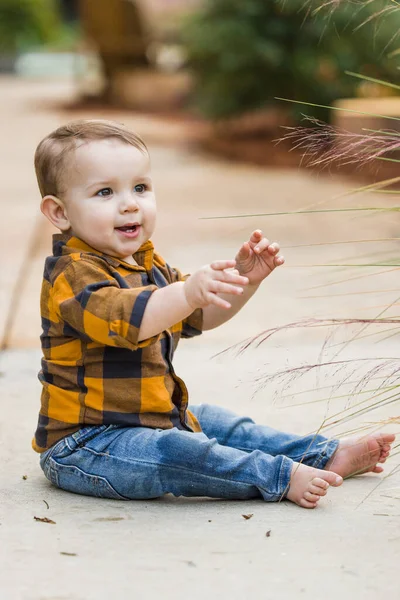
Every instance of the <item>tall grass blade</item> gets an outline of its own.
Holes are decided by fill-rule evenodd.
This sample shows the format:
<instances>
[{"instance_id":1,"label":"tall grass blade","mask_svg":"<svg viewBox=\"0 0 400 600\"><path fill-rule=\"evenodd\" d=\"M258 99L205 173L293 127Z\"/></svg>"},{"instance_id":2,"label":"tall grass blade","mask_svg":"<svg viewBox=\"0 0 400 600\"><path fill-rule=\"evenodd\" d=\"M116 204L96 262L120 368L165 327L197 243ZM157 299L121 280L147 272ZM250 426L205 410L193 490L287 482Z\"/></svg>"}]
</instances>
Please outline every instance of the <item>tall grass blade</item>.
<instances>
[{"instance_id":1,"label":"tall grass blade","mask_svg":"<svg viewBox=\"0 0 400 600\"><path fill-rule=\"evenodd\" d=\"M381 118L391 120L400 121L400 117L396 117L382 114L378 114L362 111L347 108L331 106L332 105L324 105L308 102L288 99L286 98L277 97L274 99L278 100L291 103L309 106L309 107L326 108L326 109L352 113L359 114Z\"/></svg>"},{"instance_id":2,"label":"tall grass blade","mask_svg":"<svg viewBox=\"0 0 400 600\"><path fill-rule=\"evenodd\" d=\"M208 217L199 217L200 220L232 219L237 218L264 217L265 216L283 216L287 215L310 214L335 213L342 212L357 212L368 211L372 212L376 211L383 212L396 212L400 211L400 206L396 206L392 207L364 207L332 209L310 210L303 210L285 211L265 213L235 214L237 215L224 215ZM400 181L400 177L395 179Z\"/></svg>"},{"instance_id":3,"label":"tall grass blade","mask_svg":"<svg viewBox=\"0 0 400 600\"><path fill-rule=\"evenodd\" d=\"M346 74L353 77L363 80L379 84L383 86L384 86L398 90L400 90L400 85L395 84L387 81L382 80L350 71L345 71Z\"/></svg>"}]
</instances>

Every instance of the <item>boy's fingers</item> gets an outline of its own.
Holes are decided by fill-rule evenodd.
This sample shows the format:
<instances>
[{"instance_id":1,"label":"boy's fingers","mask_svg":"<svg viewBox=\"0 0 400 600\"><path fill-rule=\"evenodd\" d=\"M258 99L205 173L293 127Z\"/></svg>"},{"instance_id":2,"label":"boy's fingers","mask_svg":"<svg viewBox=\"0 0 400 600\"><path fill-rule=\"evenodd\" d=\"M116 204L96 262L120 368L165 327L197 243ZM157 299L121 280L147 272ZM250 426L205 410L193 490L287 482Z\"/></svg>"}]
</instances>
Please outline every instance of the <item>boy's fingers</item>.
<instances>
[{"instance_id":1,"label":"boy's fingers","mask_svg":"<svg viewBox=\"0 0 400 600\"><path fill-rule=\"evenodd\" d=\"M262 238L262 240L258 242L256 246L254 247L254 251L259 254L260 253L264 251L268 248L269 250L269 247L270 243L268 239L264 238Z\"/></svg>"},{"instance_id":2,"label":"boy's fingers","mask_svg":"<svg viewBox=\"0 0 400 600\"><path fill-rule=\"evenodd\" d=\"M274 259L274 263L276 266L280 266L280 265L284 264L285 260L284 257L280 255L281 256L275 256Z\"/></svg>"},{"instance_id":3,"label":"boy's fingers","mask_svg":"<svg viewBox=\"0 0 400 600\"><path fill-rule=\"evenodd\" d=\"M213 280L210 284L209 288L211 292L216 293L221 293L228 294L239 295L243 294L243 289L239 286L231 285L231 284L216 280Z\"/></svg>"},{"instance_id":4,"label":"boy's fingers","mask_svg":"<svg viewBox=\"0 0 400 600\"><path fill-rule=\"evenodd\" d=\"M223 281L227 283L231 283L241 285L248 285L249 281L247 277L241 276L237 270L232 271L223 271L215 273L214 279L219 281Z\"/></svg>"},{"instance_id":5,"label":"boy's fingers","mask_svg":"<svg viewBox=\"0 0 400 600\"><path fill-rule=\"evenodd\" d=\"M275 255L280 251L280 247L278 243L274 242L268 246L268 249L271 254Z\"/></svg>"},{"instance_id":6,"label":"boy's fingers","mask_svg":"<svg viewBox=\"0 0 400 600\"><path fill-rule=\"evenodd\" d=\"M236 261L234 260L218 260L210 264L210 267L215 270L221 271L227 269L232 268L236 266Z\"/></svg>"},{"instance_id":7,"label":"boy's fingers","mask_svg":"<svg viewBox=\"0 0 400 600\"><path fill-rule=\"evenodd\" d=\"M207 295L207 300L209 304L213 304L220 307L224 309L229 309L231 308L231 304L218 296L217 294L210 292Z\"/></svg>"},{"instance_id":8,"label":"boy's fingers","mask_svg":"<svg viewBox=\"0 0 400 600\"><path fill-rule=\"evenodd\" d=\"M248 242L244 242L239 250L237 257L241 259L244 259L248 257L250 253L250 247Z\"/></svg>"},{"instance_id":9,"label":"boy's fingers","mask_svg":"<svg viewBox=\"0 0 400 600\"><path fill-rule=\"evenodd\" d=\"M239 270L236 268L232 269L228 269L223 271L225 272L222 273L227 273L235 275L239 275Z\"/></svg>"},{"instance_id":10,"label":"boy's fingers","mask_svg":"<svg viewBox=\"0 0 400 600\"><path fill-rule=\"evenodd\" d=\"M262 239L263 235L262 231L258 229L258 230L253 231L252 235L251 233L250 241L254 243L257 243Z\"/></svg>"},{"instance_id":11,"label":"boy's fingers","mask_svg":"<svg viewBox=\"0 0 400 600\"><path fill-rule=\"evenodd\" d=\"M257 245L254 249L254 251L258 254L259 254L267 249L270 255L274 256L275 255L280 251L280 246L277 242L271 243L265 238L262 239Z\"/></svg>"}]
</instances>

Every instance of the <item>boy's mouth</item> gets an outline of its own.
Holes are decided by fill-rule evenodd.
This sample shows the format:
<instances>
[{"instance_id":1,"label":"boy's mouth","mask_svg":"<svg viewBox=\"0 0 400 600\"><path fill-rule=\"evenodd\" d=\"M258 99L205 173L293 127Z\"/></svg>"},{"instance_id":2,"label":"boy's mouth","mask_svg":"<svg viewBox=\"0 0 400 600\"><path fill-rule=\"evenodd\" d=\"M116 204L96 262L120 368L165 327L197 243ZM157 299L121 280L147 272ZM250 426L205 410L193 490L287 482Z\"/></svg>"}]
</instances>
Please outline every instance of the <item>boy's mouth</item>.
<instances>
[{"instance_id":1,"label":"boy's mouth","mask_svg":"<svg viewBox=\"0 0 400 600\"><path fill-rule=\"evenodd\" d=\"M119 227L114 228L119 232L126 237L135 237L139 234L140 226L137 222L133 224L129 224Z\"/></svg>"}]
</instances>

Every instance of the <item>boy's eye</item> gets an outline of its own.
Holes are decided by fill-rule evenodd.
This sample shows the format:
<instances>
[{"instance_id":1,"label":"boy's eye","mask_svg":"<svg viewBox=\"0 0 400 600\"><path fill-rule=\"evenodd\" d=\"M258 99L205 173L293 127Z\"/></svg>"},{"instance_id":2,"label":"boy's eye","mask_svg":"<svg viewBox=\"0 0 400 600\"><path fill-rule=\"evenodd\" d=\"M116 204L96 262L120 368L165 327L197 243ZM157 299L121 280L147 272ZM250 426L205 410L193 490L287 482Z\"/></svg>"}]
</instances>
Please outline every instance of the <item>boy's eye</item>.
<instances>
[{"instance_id":1,"label":"boy's eye","mask_svg":"<svg viewBox=\"0 0 400 600\"><path fill-rule=\"evenodd\" d=\"M140 194L144 193L147 189L147 186L144 184L137 184L134 189L135 192Z\"/></svg>"},{"instance_id":2,"label":"boy's eye","mask_svg":"<svg viewBox=\"0 0 400 600\"><path fill-rule=\"evenodd\" d=\"M95 194L98 196L102 197L106 197L110 195L113 193L111 188L104 188L100 190Z\"/></svg>"}]
</instances>

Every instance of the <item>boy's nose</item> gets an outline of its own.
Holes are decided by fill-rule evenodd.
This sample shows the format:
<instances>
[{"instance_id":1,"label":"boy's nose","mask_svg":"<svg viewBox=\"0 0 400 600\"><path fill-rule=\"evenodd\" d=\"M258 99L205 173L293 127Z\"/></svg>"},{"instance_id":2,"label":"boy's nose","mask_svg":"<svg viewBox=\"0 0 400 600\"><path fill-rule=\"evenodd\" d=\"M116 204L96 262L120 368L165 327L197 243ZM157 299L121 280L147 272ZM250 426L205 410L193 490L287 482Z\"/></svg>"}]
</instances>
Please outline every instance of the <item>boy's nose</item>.
<instances>
[{"instance_id":1,"label":"boy's nose","mask_svg":"<svg viewBox=\"0 0 400 600\"><path fill-rule=\"evenodd\" d=\"M121 199L120 208L121 212L136 212L138 209L138 204L137 200L133 194L130 194L125 196L125 197Z\"/></svg>"}]
</instances>

